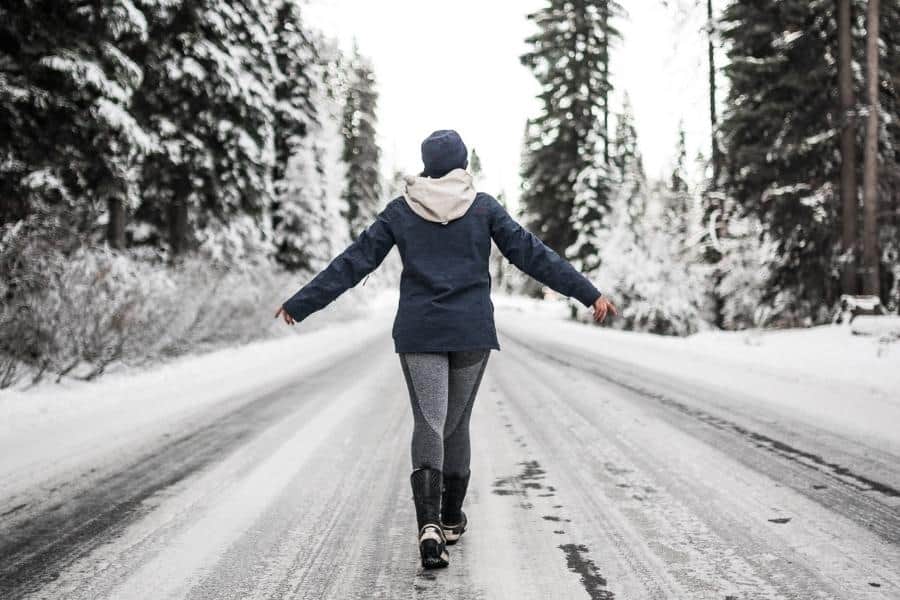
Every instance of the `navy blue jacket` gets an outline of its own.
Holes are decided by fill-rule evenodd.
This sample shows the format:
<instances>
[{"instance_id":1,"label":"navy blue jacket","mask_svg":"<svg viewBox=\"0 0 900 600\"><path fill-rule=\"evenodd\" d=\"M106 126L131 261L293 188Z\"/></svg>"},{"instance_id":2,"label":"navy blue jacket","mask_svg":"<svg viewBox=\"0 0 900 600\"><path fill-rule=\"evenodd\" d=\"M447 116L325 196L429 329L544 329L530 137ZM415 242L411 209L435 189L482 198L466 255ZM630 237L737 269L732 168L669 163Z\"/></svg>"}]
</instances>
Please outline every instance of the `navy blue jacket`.
<instances>
[{"instance_id":1,"label":"navy blue jacket","mask_svg":"<svg viewBox=\"0 0 900 600\"><path fill-rule=\"evenodd\" d=\"M446 224L429 221L414 213L403 197L392 200L365 231L321 272L283 305L285 309L297 322L327 305L378 267L393 246L397 244L403 265L400 286L400 298L393 329L396 352L441 352L484 349L499 349L490 294L489 259L492 239L506 258L521 270L560 293L575 299L590 307L600 295L599 291L571 265L510 217L504 207L491 195L479 193L463 216Z\"/></svg>"}]
</instances>

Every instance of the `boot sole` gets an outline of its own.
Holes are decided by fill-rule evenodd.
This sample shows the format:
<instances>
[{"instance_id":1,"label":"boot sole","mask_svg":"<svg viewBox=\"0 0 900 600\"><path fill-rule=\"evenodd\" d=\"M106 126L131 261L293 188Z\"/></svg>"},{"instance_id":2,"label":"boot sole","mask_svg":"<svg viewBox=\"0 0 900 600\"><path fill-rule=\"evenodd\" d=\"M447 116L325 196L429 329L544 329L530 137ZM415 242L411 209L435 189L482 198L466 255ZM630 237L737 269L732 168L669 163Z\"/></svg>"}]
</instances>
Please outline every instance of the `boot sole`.
<instances>
[{"instance_id":1,"label":"boot sole","mask_svg":"<svg viewBox=\"0 0 900 600\"><path fill-rule=\"evenodd\" d=\"M449 553L437 542L433 540L426 540L420 544L420 554L422 567L426 569L431 569L444 568L449 566Z\"/></svg>"},{"instance_id":2,"label":"boot sole","mask_svg":"<svg viewBox=\"0 0 900 600\"><path fill-rule=\"evenodd\" d=\"M419 539L419 548L422 567L426 569L446 568L449 564L449 554L446 548L446 540L444 537L442 529L436 524L430 524L425 526L420 530Z\"/></svg>"}]
</instances>

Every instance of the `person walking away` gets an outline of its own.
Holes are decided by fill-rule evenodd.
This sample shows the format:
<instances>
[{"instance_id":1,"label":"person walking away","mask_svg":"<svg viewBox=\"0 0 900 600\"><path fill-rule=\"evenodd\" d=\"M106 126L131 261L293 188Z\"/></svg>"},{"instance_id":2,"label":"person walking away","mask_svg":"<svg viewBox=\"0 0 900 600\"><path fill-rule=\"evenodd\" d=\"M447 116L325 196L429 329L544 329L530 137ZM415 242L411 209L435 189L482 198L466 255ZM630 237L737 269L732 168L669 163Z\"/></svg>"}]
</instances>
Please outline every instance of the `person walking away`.
<instances>
[{"instance_id":1,"label":"person walking away","mask_svg":"<svg viewBox=\"0 0 900 600\"><path fill-rule=\"evenodd\" d=\"M492 241L516 267L554 290L592 308L595 320L603 322L608 313L616 314L616 309L585 276L513 219L492 195L476 191L468 171L468 150L457 132L439 129L423 141L421 148L424 170L420 175L406 177L404 193L390 202L352 244L278 309L276 315L292 326L321 309L378 267L394 245L398 247L403 267L400 280L400 298L391 333L409 393L414 422L411 446L412 471L410 479L417 522L417 536L422 567L427 568L446 567L449 563L448 545L456 544L469 524L462 507L471 475L469 426L472 408L491 350L499 350L490 291L489 259Z\"/></svg>"}]
</instances>

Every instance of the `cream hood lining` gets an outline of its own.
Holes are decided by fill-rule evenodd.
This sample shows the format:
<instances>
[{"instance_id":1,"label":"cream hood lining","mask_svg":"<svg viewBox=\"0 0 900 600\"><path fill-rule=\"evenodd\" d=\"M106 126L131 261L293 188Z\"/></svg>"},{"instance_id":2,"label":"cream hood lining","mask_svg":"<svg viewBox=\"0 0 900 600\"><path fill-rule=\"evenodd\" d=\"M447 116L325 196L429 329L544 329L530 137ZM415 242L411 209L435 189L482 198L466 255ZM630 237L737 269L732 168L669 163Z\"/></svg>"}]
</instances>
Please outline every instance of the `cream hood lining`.
<instances>
[{"instance_id":1,"label":"cream hood lining","mask_svg":"<svg viewBox=\"0 0 900 600\"><path fill-rule=\"evenodd\" d=\"M461 217L467 212L476 196L476 191L473 184L472 176L465 169L456 169L440 178L430 178L419 176L409 176L405 178L404 198L411 209L418 215L428 221L445 224Z\"/></svg>"}]
</instances>

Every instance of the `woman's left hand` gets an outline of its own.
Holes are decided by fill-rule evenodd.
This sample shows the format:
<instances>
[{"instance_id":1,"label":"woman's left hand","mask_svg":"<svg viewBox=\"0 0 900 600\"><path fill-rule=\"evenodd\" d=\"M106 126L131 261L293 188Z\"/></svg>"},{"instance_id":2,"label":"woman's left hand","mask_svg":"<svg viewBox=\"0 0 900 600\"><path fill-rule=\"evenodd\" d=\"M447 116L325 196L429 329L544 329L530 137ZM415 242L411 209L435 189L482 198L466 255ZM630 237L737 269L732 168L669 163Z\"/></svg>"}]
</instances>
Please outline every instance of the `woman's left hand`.
<instances>
[{"instance_id":1,"label":"woman's left hand","mask_svg":"<svg viewBox=\"0 0 900 600\"><path fill-rule=\"evenodd\" d=\"M283 319L287 325L294 325L296 322L292 316L287 312L283 306L281 305L275 315L276 320L280 315Z\"/></svg>"},{"instance_id":2,"label":"woman's left hand","mask_svg":"<svg viewBox=\"0 0 900 600\"><path fill-rule=\"evenodd\" d=\"M610 313L614 316L618 315L617 309L613 303L607 300L605 296L600 296L594 303L592 307L593 311L594 320L601 323L604 321L608 313Z\"/></svg>"}]
</instances>

